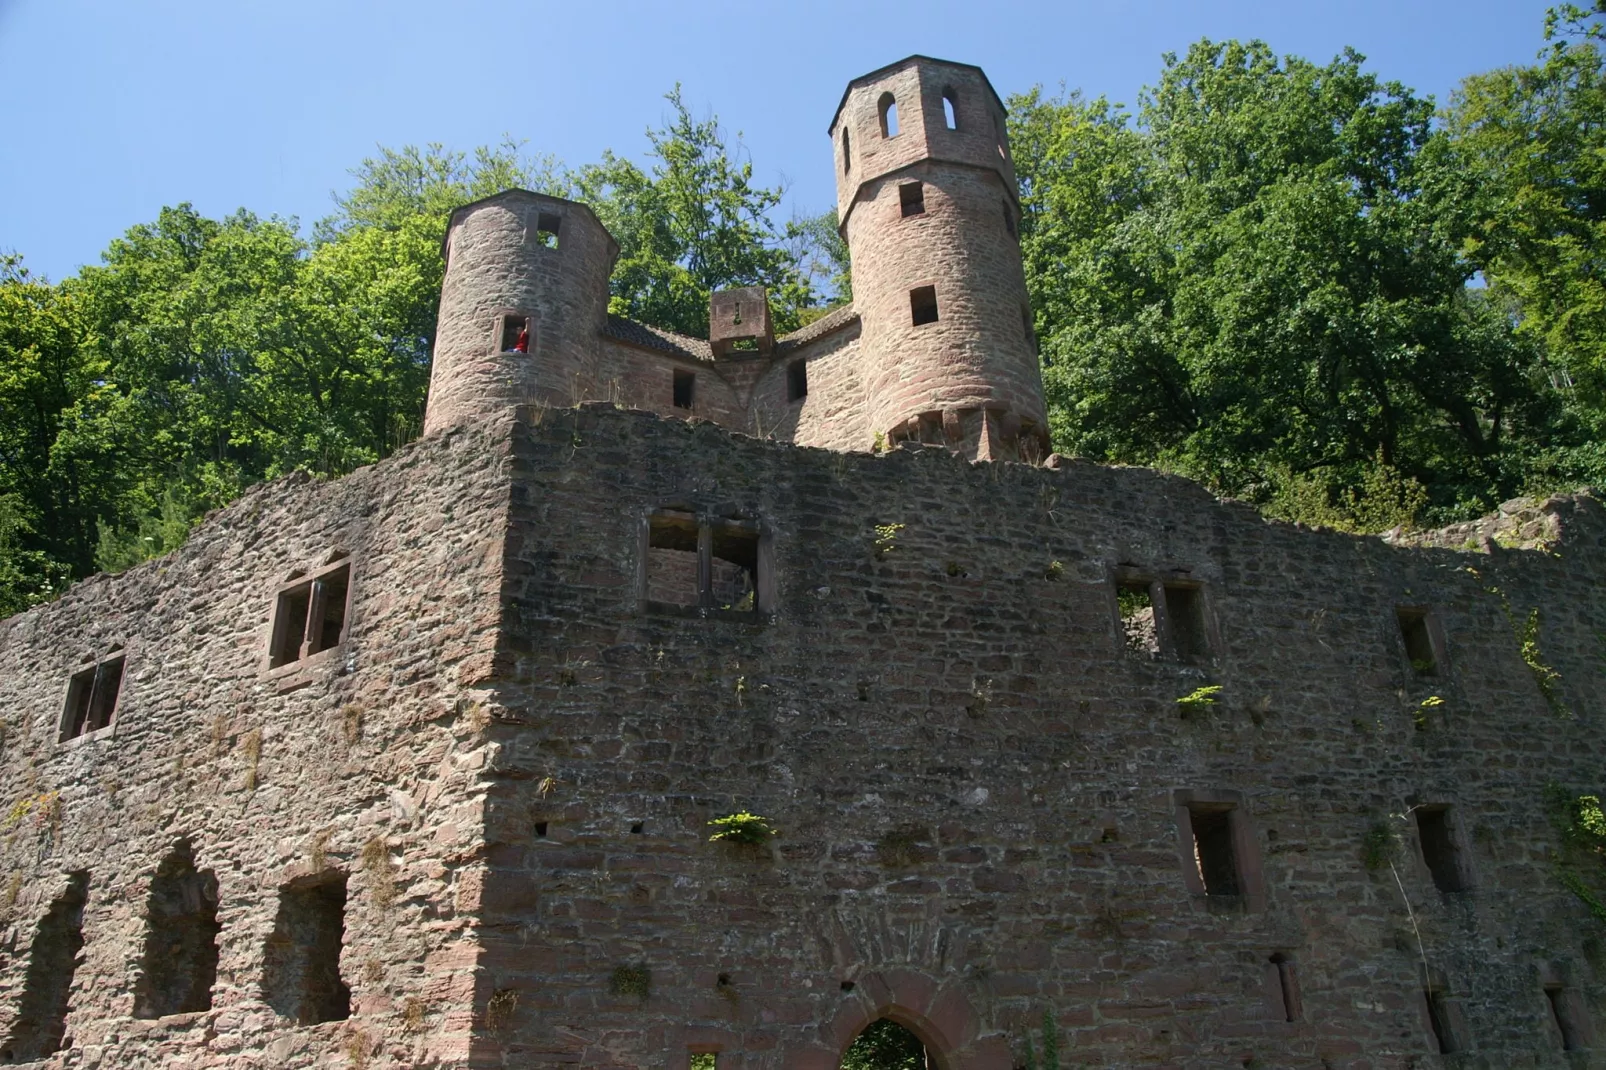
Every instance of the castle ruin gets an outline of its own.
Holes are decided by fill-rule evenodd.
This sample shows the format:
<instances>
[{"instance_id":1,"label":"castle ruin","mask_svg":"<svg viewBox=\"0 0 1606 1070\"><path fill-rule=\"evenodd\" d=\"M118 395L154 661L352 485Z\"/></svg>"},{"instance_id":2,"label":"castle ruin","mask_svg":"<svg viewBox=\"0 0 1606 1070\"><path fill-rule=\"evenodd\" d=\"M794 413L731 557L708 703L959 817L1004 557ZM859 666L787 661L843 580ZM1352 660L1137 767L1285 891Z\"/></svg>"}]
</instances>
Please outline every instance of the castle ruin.
<instances>
[{"instance_id":1,"label":"castle ruin","mask_svg":"<svg viewBox=\"0 0 1606 1070\"><path fill-rule=\"evenodd\" d=\"M1511 505L1484 521L1410 539L1351 536L1269 521L1182 478L1052 456L1017 236L1018 204L1001 103L979 68L915 56L852 81L829 127L855 302L778 338L761 289L715 293L708 339L691 339L607 314L615 242L586 206L515 189L453 212L424 437L387 459L331 483L294 475L257 487L205 520L179 550L0 622L0 793L8 812L0 877L0 1062L69 1068L498 1067L833 1070L858 1033L884 1017L915 1033L938 1070L1058 1066L1346 1069L1592 1067L1606 978L1602 923L1567 878L1549 796L1601 784L1606 649L1606 511L1588 494Z\"/></svg>"}]
</instances>

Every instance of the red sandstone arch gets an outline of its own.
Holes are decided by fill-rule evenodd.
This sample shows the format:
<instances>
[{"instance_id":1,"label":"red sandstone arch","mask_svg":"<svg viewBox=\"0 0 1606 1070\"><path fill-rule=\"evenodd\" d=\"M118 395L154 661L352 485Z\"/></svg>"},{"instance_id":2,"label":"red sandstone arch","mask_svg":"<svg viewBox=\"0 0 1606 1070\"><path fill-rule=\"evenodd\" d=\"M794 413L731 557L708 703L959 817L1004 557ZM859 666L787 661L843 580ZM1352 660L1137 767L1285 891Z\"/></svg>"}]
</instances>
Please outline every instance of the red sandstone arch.
<instances>
[{"instance_id":1,"label":"red sandstone arch","mask_svg":"<svg viewBox=\"0 0 1606 1070\"><path fill-rule=\"evenodd\" d=\"M925 1046L937 1070L1012 1070L1008 1040L998 1033L980 1037L980 1022L958 979L939 981L915 970L888 969L859 976L852 991L845 993L833 1018L821 1026L819 1043L791 1052L786 1061L787 1070L837 1070L845 1050L871 1022L886 1017L912 1032Z\"/></svg>"}]
</instances>

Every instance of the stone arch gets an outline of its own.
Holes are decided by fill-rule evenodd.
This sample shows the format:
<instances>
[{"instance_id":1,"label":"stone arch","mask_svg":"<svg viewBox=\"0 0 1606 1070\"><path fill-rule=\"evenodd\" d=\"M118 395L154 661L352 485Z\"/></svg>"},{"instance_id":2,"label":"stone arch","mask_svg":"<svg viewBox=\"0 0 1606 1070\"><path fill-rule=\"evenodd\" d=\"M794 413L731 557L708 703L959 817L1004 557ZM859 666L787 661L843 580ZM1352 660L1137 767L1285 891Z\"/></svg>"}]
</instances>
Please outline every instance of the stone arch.
<instances>
[{"instance_id":1,"label":"stone arch","mask_svg":"<svg viewBox=\"0 0 1606 1070\"><path fill-rule=\"evenodd\" d=\"M927 1049L934 1070L1012 1070L1007 1038L997 1033L982 1034L982 1022L958 978L938 980L916 970L898 968L865 973L854 980L850 990L845 987L834 1015L821 1026L818 1045L794 1052L785 1065L792 1070L836 1070L848 1046L870 1024L881 1017L889 1019L913 1033Z\"/></svg>"}]
</instances>

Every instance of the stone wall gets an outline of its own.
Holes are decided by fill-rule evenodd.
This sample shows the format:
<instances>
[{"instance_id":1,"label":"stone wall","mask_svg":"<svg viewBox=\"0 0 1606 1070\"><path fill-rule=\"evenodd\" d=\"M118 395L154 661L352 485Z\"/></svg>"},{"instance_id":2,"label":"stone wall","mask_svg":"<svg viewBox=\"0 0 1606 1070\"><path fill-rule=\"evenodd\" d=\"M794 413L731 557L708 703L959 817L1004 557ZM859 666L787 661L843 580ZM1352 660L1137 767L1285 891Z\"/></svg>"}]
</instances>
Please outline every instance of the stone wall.
<instances>
[{"instance_id":1,"label":"stone wall","mask_svg":"<svg viewBox=\"0 0 1606 1070\"><path fill-rule=\"evenodd\" d=\"M482 983L506 1010L477 1051L486 1066L686 1066L690 1051L720 1050L720 1067L832 1067L856 1030L881 1013L909 1024L945 1067L1012 1067L1051 1012L1064 1066L1294 1067L1585 1066L1587 1054L1562 1052L1543 986L1549 979L1597 1019L1602 1011L1598 924L1556 877L1546 786L1598 787L1605 608L1598 599L1606 518L1593 498L1560 499L1557 554L1414 549L1267 521L1186 481L1130 468L969 464L940 449L845 455L747 442L718 429L591 409L554 413L516 435L506 666L493 706ZM641 524L666 501L763 520L776 587L773 619L689 619L643 611L637 584ZM1116 582L1130 586L1177 590L1195 591L1209 648L1192 663L1127 647ZM1208 895L1193 854L1189 805L1205 818L1232 805L1241 894ZM1441 807L1468 890L1439 892L1418 843L1419 815ZM1442 641L1435 677L1412 669L1396 614L1400 606L1429 609ZM1562 682L1552 709L1520 654L1513 623L1541 606L1540 648ZM768 817L780 834L760 848L709 843L709 820L742 809ZM1446 1042L1468 1053L1440 1056L1423 988L1431 986ZM1278 959L1298 998L1288 1022ZM1212 685L1215 701L1178 702Z\"/></svg>"},{"instance_id":2,"label":"stone wall","mask_svg":"<svg viewBox=\"0 0 1606 1070\"><path fill-rule=\"evenodd\" d=\"M181 549L122 574L87 579L56 600L0 623L1 794L7 814L0 878L5 910L0 983L0 1060L22 1060L53 1048L51 997L29 978L36 952L55 965L44 980L62 982L60 948L79 885L82 953L71 979L65 1050L48 1065L115 1068L459 1065L469 1048L477 954L473 919L482 882L480 768L485 754L475 690L493 671L508 492L505 421L494 428L430 437L333 484L292 476L254 489L204 522ZM295 1028L265 1000L269 961L295 960L296 914L280 910L281 891L346 879L338 980L349 988L350 1018ZM344 643L279 669L265 668L275 592L287 579L349 555L352 595ZM69 677L118 645L126 670L111 726L64 742L57 739ZM214 954L215 982L191 985L185 963ZM208 919L187 930L180 919L199 913ZM157 1018L139 1017L177 1006L191 1009Z\"/></svg>"}]
</instances>

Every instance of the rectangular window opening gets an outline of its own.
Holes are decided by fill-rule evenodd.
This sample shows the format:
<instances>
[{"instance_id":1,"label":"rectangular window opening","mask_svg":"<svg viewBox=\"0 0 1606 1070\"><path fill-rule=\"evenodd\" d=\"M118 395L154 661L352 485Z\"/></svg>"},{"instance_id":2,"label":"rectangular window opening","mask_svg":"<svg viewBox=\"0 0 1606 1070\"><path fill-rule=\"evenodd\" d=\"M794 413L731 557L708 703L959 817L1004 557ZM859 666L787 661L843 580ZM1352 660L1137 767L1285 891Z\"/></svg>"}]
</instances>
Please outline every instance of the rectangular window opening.
<instances>
[{"instance_id":1,"label":"rectangular window opening","mask_svg":"<svg viewBox=\"0 0 1606 1070\"><path fill-rule=\"evenodd\" d=\"M280 1016L304 1025L348 1019L350 1012L350 989L340 976L339 964L344 935L344 916L347 894L345 875L339 875L308 885L281 887L275 927L265 948L262 997Z\"/></svg>"},{"instance_id":2,"label":"rectangular window opening","mask_svg":"<svg viewBox=\"0 0 1606 1070\"><path fill-rule=\"evenodd\" d=\"M711 600L714 607L737 612L753 612L756 606L759 539L757 531L743 526L722 526L713 527L712 536Z\"/></svg>"},{"instance_id":3,"label":"rectangular window opening","mask_svg":"<svg viewBox=\"0 0 1606 1070\"><path fill-rule=\"evenodd\" d=\"M923 286L910 291L912 323L916 326L937 322L939 317L937 300L934 286Z\"/></svg>"},{"instance_id":4,"label":"rectangular window opening","mask_svg":"<svg viewBox=\"0 0 1606 1070\"><path fill-rule=\"evenodd\" d=\"M88 887L88 872L78 871L70 876L67 889L55 899L36 930L30 949L17 1016L0 1050L0 1062L22 1063L40 1060L60 1050L64 1041L71 986L83 945L82 922Z\"/></svg>"},{"instance_id":5,"label":"rectangular window opening","mask_svg":"<svg viewBox=\"0 0 1606 1070\"><path fill-rule=\"evenodd\" d=\"M1190 807L1189 812L1194 850L1194 859L1207 896L1235 896L1242 894L1233 839L1231 807Z\"/></svg>"},{"instance_id":6,"label":"rectangular window opening","mask_svg":"<svg viewBox=\"0 0 1606 1070\"><path fill-rule=\"evenodd\" d=\"M689 1056L689 1070L718 1070L718 1060L716 1052L702 1051L692 1051Z\"/></svg>"},{"instance_id":7,"label":"rectangular window opening","mask_svg":"<svg viewBox=\"0 0 1606 1070\"><path fill-rule=\"evenodd\" d=\"M1153 657L1159 655L1158 633L1150 587L1145 581L1119 581L1116 587L1117 606L1122 624L1124 643L1128 650Z\"/></svg>"},{"instance_id":8,"label":"rectangular window opening","mask_svg":"<svg viewBox=\"0 0 1606 1070\"><path fill-rule=\"evenodd\" d=\"M1447 807L1424 808L1419 806L1415 812L1422 855L1438 890L1447 894L1465 890L1459 853Z\"/></svg>"},{"instance_id":9,"label":"rectangular window opening","mask_svg":"<svg viewBox=\"0 0 1606 1070\"><path fill-rule=\"evenodd\" d=\"M696 607L700 602L699 555L699 524L692 514L665 511L655 514L650 518L647 557L647 597L649 601L679 606Z\"/></svg>"},{"instance_id":10,"label":"rectangular window opening","mask_svg":"<svg viewBox=\"0 0 1606 1070\"><path fill-rule=\"evenodd\" d=\"M901 216L906 217L923 214L925 210L923 195L923 183L918 181L901 183L899 189Z\"/></svg>"},{"instance_id":11,"label":"rectangular window opening","mask_svg":"<svg viewBox=\"0 0 1606 1070\"><path fill-rule=\"evenodd\" d=\"M695 388L695 373L690 371L676 370L673 376L673 391L672 402L674 407L689 410L693 407Z\"/></svg>"},{"instance_id":12,"label":"rectangular window opening","mask_svg":"<svg viewBox=\"0 0 1606 1070\"><path fill-rule=\"evenodd\" d=\"M1397 608L1397 618L1401 634L1413 672L1419 676L1429 677L1437 675L1438 663L1426 609Z\"/></svg>"},{"instance_id":13,"label":"rectangular window opening","mask_svg":"<svg viewBox=\"0 0 1606 1070\"><path fill-rule=\"evenodd\" d=\"M788 397L789 402L796 402L806 397L808 393L807 364L806 360L797 360L789 365L787 371Z\"/></svg>"},{"instance_id":14,"label":"rectangular window opening","mask_svg":"<svg viewBox=\"0 0 1606 1070\"><path fill-rule=\"evenodd\" d=\"M506 353L529 353L529 329L530 321L527 317L510 315L503 317L501 335L500 351Z\"/></svg>"},{"instance_id":15,"label":"rectangular window opening","mask_svg":"<svg viewBox=\"0 0 1606 1070\"><path fill-rule=\"evenodd\" d=\"M151 882L147 906L147 929L141 965L134 992L134 1017L148 1020L174 1014L211 1010L218 960L218 882L212 870L197 871L189 844L181 843L163 862Z\"/></svg>"},{"instance_id":16,"label":"rectangular window opening","mask_svg":"<svg viewBox=\"0 0 1606 1070\"><path fill-rule=\"evenodd\" d=\"M58 739L64 741L108 727L113 722L126 662L122 656L107 657L94 665L82 669L71 676Z\"/></svg>"},{"instance_id":17,"label":"rectangular window opening","mask_svg":"<svg viewBox=\"0 0 1606 1070\"><path fill-rule=\"evenodd\" d=\"M281 591L277 597L270 649L269 666L274 668L295 662L306 656L335 648L344 642L350 592L350 564L345 563Z\"/></svg>"},{"instance_id":18,"label":"rectangular window opening","mask_svg":"<svg viewBox=\"0 0 1606 1070\"><path fill-rule=\"evenodd\" d=\"M758 352L760 347L758 339L753 337L739 338L730 340L729 345L729 351L734 352Z\"/></svg>"},{"instance_id":19,"label":"rectangular window opening","mask_svg":"<svg viewBox=\"0 0 1606 1070\"><path fill-rule=\"evenodd\" d=\"M539 212L537 218L536 241L540 246L550 249L557 249L559 245L559 235L561 218L557 213Z\"/></svg>"},{"instance_id":20,"label":"rectangular window opening","mask_svg":"<svg viewBox=\"0 0 1606 1070\"><path fill-rule=\"evenodd\" d=\"M1459 1050L1454 1034L1451 1030L1448 1009L1442 993L1429 987L1423 993L1429 1024L1438 1052L1442 1054L1453 1054Z\"/></svg>"},{"instance_id":21,"label":"rectangular window opening","mask_svg":"<svg viewBox=\"0 0 1606 1070\"><path fill-rule=\"evenodd\" d=\"M1208 659L1210 653L1201 590L1196 586L1166 584L1164 588L1165 605L1170 634L1177 658L1185 663Z\"/></svg>"}]
</instances>

